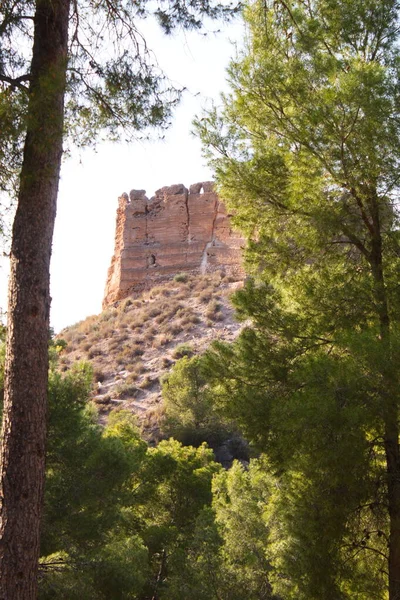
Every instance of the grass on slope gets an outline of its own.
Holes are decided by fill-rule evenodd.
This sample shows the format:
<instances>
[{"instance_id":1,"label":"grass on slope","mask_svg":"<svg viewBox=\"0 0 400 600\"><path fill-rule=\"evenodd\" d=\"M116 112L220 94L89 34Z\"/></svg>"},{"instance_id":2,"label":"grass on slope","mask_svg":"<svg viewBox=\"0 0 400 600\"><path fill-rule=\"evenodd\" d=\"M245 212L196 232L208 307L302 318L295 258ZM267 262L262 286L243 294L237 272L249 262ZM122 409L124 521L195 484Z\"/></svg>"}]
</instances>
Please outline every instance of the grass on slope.
<instances>
[{"instance_id":1,"label":"grass on slope","mask_svg":"<svg viewBox=\"0 0 400 600\"><path fill-rule=\"evenodd\" d=\"M60 368L66 370L74 361L87 360L92 363L94 371L94 381L93 398L103 418L113 409L120 406L130 409L137 414L147 436L156 439L158 432L157 424L162 413L160 379L180 357L203 351L215 339L232 340L242 327L233 320L233 310L229 303L229 294L239 286L219 272L211 275L199 276L180 273L173 279L135 297L129 297L98 315L92 316L62 331L59 336L68 342L60 357Z\"/></svg>"}]
</instances>

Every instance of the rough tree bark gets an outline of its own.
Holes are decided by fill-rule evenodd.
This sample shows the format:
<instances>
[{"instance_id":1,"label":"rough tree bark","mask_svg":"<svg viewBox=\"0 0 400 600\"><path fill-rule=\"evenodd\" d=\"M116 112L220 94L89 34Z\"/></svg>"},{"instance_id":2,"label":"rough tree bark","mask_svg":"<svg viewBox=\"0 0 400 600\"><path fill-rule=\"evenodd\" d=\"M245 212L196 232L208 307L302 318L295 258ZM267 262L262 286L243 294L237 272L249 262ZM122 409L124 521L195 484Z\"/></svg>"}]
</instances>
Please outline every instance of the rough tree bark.
<instances>
[{"instance_id":1,"label":"rough tree bark","mask_svg":"<svg viewBox=\"0 0 400 600\"><path fill-rule=\"evenodd\" d=\"M67 59L68 25L70 0L37 0L34 23L34 36L29 95L28 121L17 209L13 229L8 314L8 335L6 361L4 414L2 436L0 483L0 600L30 600L37 597L37 573L39 553L39 535L44 483L48 363L49 297L49 269L62 148L65 82Z\"/></svg>"},{"instance_id":2,"label":"rough tree bark","mask_svg":"<svg viewBox=\"0 0 400 600\"><path fill-rule=\"evenodd\" d=\"M400 600L400 460L398 415L399 411L399 399L397 368L393 368L393 359L391 355L391 323L384 271L382 232L379 204L377 194L375 190L370 199L372 223L370 261L371 272L374 283L374 293L375 307L380 327L380 339L382 355L384 358L381 372L382 378L382 409L384 429L384 445L386 460L387 482L387 503L389 518L388 565L389 600Z\"/></svg>"}]
</instances>

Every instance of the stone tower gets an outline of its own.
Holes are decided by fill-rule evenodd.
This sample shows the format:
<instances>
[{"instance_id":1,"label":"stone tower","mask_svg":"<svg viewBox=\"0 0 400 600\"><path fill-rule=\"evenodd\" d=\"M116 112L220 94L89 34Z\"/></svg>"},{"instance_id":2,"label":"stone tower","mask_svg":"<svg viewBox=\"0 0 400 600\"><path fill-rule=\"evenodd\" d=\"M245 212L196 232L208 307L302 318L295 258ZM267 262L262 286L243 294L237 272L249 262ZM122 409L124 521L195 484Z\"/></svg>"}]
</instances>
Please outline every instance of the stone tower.
<instances>
[{"instance_id":1,"label":"stone tower","mask_svg":"<svg viewBox=\"0 0 400 600\"><path fill-rule=\"evenodd\" d=\"M244 239L231 228L230 219L225 207L213 190L213 182L204 182L192 185L187 189L181 184L160 188L151 199L147 198L144 190L132 190L128 196L125 192L119 199L116 228L115 248L108 274L103 304L104 308L134 293L153 286L162 281L172 277L179 272L204 273L222 269L233 278L239 280L245 276L241 264L241 256Z\"/></svg>"}]
</instances>

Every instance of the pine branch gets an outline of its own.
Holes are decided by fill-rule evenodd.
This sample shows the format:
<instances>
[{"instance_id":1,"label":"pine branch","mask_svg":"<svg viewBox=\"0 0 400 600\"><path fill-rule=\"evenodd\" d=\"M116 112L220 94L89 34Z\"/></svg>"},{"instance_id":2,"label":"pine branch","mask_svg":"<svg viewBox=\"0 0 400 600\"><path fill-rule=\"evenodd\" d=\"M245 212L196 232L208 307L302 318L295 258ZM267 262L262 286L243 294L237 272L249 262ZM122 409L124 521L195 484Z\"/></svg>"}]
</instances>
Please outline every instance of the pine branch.
<instances>
[{"instance_id":1,"label":"pine branch","mask_svg":"<svg viewBox=\"0 0 400 600\"><path fill-rule=\"evenodd\" d=\"M0 73L0 81L10 84L12 88L16 88L21 89L26 92L28 92L29 88L25 84L24 86L22 82L26 81L30 82L31 78L30 74L23 75L16 78L12 78L3 74Z\"/></svg>"}]
</instances>

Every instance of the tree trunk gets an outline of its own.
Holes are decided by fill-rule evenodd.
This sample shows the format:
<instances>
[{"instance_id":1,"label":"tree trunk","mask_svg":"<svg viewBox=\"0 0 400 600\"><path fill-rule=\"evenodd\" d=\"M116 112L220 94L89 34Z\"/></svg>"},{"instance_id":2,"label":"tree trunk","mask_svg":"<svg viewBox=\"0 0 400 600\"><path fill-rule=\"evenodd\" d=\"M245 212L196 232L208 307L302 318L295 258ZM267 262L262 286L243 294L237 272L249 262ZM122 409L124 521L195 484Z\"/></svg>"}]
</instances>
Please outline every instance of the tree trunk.
<instances>
[{"instance_id":1,"label":"tree trunk","mask_svg":"<svg viewBox=\"0 0 400 600\"><path fill-rule=\"evenodd\" d=\"M47 400L49 319L50 298L49 291L49 269L62 149L65 82L67 62L68 24L70 0L36 0L27 129L17 209L13 227L8 313L8 331L5 372L5 396L2 435L0 483L0 600L30 600L37 598L37 574L39 553L40 525L44 485Z\"/></svg>"},{"instance_id":2,"label":"tree trunk","mask_svg":"<svg viewBox=\"0 0 400 600\"><path fill-rule=\"evenodd\" d=\"M397 419L393 418L391 423L385 424L385 449L388 479L388 501L390 525L389 540L389 600L400 600L400 460L398 442L398 432Z\"/></svg>"},{"instance_id":3,"label":"tree trunk","mask_svg":"<svg viewBox=\"0 0 400 600\"><path fill-rule=\"evenodd\" d=\"M165 549L162 549L161 561L154 589L152 599L150 600L159 600L158 590L160 585L166 576L167 566L167 554Z\"/></svg>"},{"instance_id":4,"label":"tree trunk","mask_svg":"<svg viewBox=\"0 0 400 600\"><path fill-rule=\"evenodd\" d=\"M386 461L387 481L387 499L389 518L389 562L388 566L389 576L389 600L400 600L400 462L398 413L399 415L399 396L397 370L399 365L393 365L393 360L391 355L390 328L390 319L383 268L382 249L378 203L374 202L373 220L375 231L375 237L372 241L371 256L371 268L374 281L375 300L380 326L380 332L384 366L382 370L383 387L382 391L384 431L384 444Z\"/></svg>"}]
</instances>

